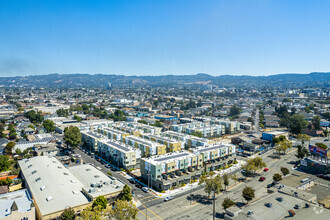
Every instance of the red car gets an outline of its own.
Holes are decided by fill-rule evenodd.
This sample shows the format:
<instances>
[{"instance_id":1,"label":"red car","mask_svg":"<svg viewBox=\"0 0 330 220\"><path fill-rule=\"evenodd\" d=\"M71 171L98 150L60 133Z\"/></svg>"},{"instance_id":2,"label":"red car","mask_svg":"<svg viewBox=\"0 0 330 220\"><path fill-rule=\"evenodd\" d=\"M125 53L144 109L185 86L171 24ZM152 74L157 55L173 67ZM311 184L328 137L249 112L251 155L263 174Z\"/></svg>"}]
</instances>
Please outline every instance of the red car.
<instances>
[{"instance_id":1,"label":"red car","mask_svg":"<svg viewBox=\"0 0 330 220\"><path fill-rule=\"evenodd\" d=\"M259 180L261 182L262 182L267 178L264 177L260 177Z\"/></svg>"},{"instance_id":2,"label":"red car","mask_svg":"<svg viewBox=\"0 0 330 220\"><path fill-rule=\"evenodd\" d=\"M265 169L262 171L266 172L270 169L266 168L263 168Z\"/></svg>"}]
</instances>

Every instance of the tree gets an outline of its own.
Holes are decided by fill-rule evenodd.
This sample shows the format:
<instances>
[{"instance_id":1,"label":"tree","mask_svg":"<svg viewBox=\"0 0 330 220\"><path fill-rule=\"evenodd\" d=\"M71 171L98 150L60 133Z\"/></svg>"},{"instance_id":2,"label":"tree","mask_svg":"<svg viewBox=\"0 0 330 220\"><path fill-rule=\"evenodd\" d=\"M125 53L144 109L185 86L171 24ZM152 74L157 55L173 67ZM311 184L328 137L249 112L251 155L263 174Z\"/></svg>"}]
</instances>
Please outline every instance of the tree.
<instances>
[{"instance_id":1,"label":"tree","mask_svg":"<svg viewBox=\"0 0 330 220\"><path fill-rule=\"evenodd\" d=\"M203 133L200 131L196 131L191 134L191 135L201 138L203 138Z\"/></svg>"},{"instance_id":2,"label":"tree","mask_svg":"<svg viewBox=\"0 0 330 220\"><path fill-rule=\"evenodd\" d=\"M14 143L16 142L11 141L9 142L8 142L5 148L6 154L12 154L12 151L16 144Z\"/></svg>"},{"instance_id":3,"label":"tree","mask_svg":"<svg viewBox=\"0 0 330 220\"><path fill-rule=\"evenodd\" d=\"M273 176L273 180L277 182L278 181L282 180L282 175L278 173L275 173Z\"/></svg>"},{"instance_id":4,"label":"tree","mask_svg":"<svg viewBox=\"0 0 330 220\"><path fill-rule=\"evenodd\" d=\"M121 200L130 201L132 200L132 196L131 189L126 183L119 197Z\"/></svg>"},{"instance_id":5,"label":"tree","mask_svg":"<svg viewBox=\"0 0 330 220\"><path fill-rule=\"evenodd\" d=\"M295 156L299 159L301 160L302 159L306 156L308 155L308 150L304 147L300 145L298 145L297 154Z\"/></svg>"},{"instance_id":6,"label":"tree","mask_svg":"<svg viewBox=\"0 0 330 220\"><path fill-rule=\"evenodd\" d=\"M226 189L229 184L229 175L227 174L225 174L221 177L223 178L223 182L225 186L225 191Z\"/></svg>"},{"instance_id":7,"label":"tree","mask_svg":"<svg viewBox=\"0 0 330 220\"><path fill-rule=\"evenodd\" d=\"M279 152L278 153L284 152L282 153L286 153L287 149L290 149L292 146L292 142L291 142L287 140L283 140L285 141L281 141L276 145L275 149Z\"/></svg>"},{"instance_id":8,"label":"tree","mask_svg":"<svg viewBox=\"0 0 330 220\"><path fill-rule=\"evenodd\" d=\"M8 176L6 179L0 180L0 186L7 186L11 185L12 181L13 183L12 178L11 180Z\"/></svg>"},{"instance_id":9,"label":"tree","mask_svg":"<svg viewBox=\"0 0 330 220\"><path fill-rule=\"evenodd\" d=\"M296 115L290 116L289 121L289 128L290 132L297 135L302 133L302 130L306 128L308 124L308 123L304 118L304 116L298 114L294 114Z\"/></svg>"},{"instance_id":10,"label":"tree","mask_svg":"<svg viewBox=\"0 0 330 220\"><path fill-rule=\"evenodd\" d=\"M105 215L110 219L121 220L125 219L126 220L132 220L137 219L137 213L138 211L135 205L130 201L117 200L114 204L113 209L107 209Z\"/></svg>"},{"instance_id":11,"label":"tree","mask_svg":"<svg viewBox=\"0 0 330 220\"><path fill-rule=\"evenodd\" d=\"M69 126L71 127L66 127L64 130L64 139L66 144L74 148L78 147L81 143L82 142L81 137L80 129L78 127L74 126Z\"/></svg>"},{"instance_id":12,"label":"tree","mask_svg":"<svg viewBox=\"0 0 330 220\"><path fill-rule=\"evenodd\" d=\"M321 128L320 123L321 119L320 116L315 116L314 118L313 116L312 123L312 124L315 130L320 130Z\"/></svg>"},{"instance_id":13,"label":"tree","mask_svg":"<svg viewBox=\"0 0 330 220\"><path fill-rule=\"evenodd\" d=\"M301 140L302 146L304 146L304 142L307 141L311 140L310 139L310 136L305 134L299 134L297 137L298 140Z\"/></svg>"},{"instance_id":14,"label":"tree","mask_svg":"<svg viewBox=\"0 0 330 220\"><path fill-rule=\"evenodd\" d=\"M82 120L82 118L76 115L74 115L74 119L78 121L76 122L81 122Z\"/></svg>"},{"instance_id":15,"label":"tree","mask_svg":"<svg viewBox=\"0 0 330 220\"><path fill-rule=\"evenodd\" d=\"M101 210L104 209L106 209L107 205L107 199L103 196L99 196L94 200L93 205L93 207L98 206L99 206Z\"/></svg>"},{"instance_id":16,"label":"tree","mask_svg":"<svg viewBox=\"0 0 330 220\"><path fill-rule=\"evenodd\" d=\"M245 173L250 173L255 174L256 171L263 168L267 166L265 162L263 161L261 157L257 157L255 158L249 159L245 165L245 166L241 167L247 172Z\"/></svg>"},{"instance_id":17,"label":"tree","mask_svg":"<svg viewBox=\"0 0 330 220\"><path fill-rule=\"evenodd\" d=\"M211 178L204 178L205 186L204 191L208 194L208 198L212 192L217 195L218 194L221 192L222 186L222 179L220 175L215 176L217 177Z\"/></svg>"},{"instance_id":18,"label":"tree","mask_svg":"<svg viewBox=\"0 0 330 220\"><path fill-rule=\"evenodd\" d=\"M230 109L229 117L230 116L236 116L240 114L241 109L240 109L234 104Z\"/></svg>"},{"instance_id":19,"label":"tree","mask_svg":"<svg viewBox=\"0 0 330 220\"><path fill-rule=\"evenodd\" d=\"M230 178L235 182L235 186L238 180L237 174L235 173L230 176Z\"/></svg>"},{"instance_id":20,"label":"tree","mask_svg":"<svg viewBox=\"0 0 330 220\"><path fill-rule=\"evenodd\" d=\"M247 186L247 187L244 188L242 192L242 195L244 199L248 202L252 200L255 196L255 190L252 188Z\"/></svg>"},{"instance_id":21,"label":"tree","mask_svg":"<svg viewBox=\"0 0 330 220\"><path fill-rule=\"evenodd\" d=\"M5 155L0 155L0 172L5 171L10 167L9 157Z\"/></svg>"},{"instance_id":22,"label":"tree","mask_svg":"<svg viewBox=\"0 0 330 220\"><path fill-rule=\"evenodd\" d=\"M99 206L95 206L95 207L90 206L88 207L81 212L80 215L79 219L82 220L101 220L102 215L101 212L101 208Z\"/></svg>"},{"instance_id":23,"label":"tree","mask_svg":"<svg viewBox=\"0 0 330 220\"><path fill-rule=\"evenodd\" d=\"M229 198L225 198L223 202L222 201L222 206L225 210L230 207L236 204L236 203Z\"/></svg>"},{"instance_id":24,"label":"tree","mask_svg":"<svg viewBox=\"0 0 330 220\"><path fill-rule=\"evenodd\" d=\"M281 167L281 169L280 169L283 175L284 176L288 175L290 173L289 169L285 167Z\"/></svg>"},{"instance_id":25,"label":"tree","mask_svg":"<svg viewBox=\"0 0 330 220\"><path fill-rule=\"evenodd\" d=\"M323 149L327 149L328 148L327 145L326 145L322 143L316 143L315 145Z\"/></svg>"},{"instance_id":26,"label":"tree","mask_svg":"<svg viewBox=\"0 0 330 220\"><path fill-rule=\"evenodd\" d=\"M55 131L55 127L56 129L54 122L51 120L48 119L43 122L43 126L46 130L48 133Z\"/></svg>"},{"instance_id":27,"label":"tree","mask_svg":"<svg viewBox=\"0 0 330 220\"><path fill-rule=\"evenodd\" d=\"M75 211L70 207L68 208L67 208L61 213L60 218L62 220L74 220L76 218L75 213Z\"/></svg>"}]
</instances>

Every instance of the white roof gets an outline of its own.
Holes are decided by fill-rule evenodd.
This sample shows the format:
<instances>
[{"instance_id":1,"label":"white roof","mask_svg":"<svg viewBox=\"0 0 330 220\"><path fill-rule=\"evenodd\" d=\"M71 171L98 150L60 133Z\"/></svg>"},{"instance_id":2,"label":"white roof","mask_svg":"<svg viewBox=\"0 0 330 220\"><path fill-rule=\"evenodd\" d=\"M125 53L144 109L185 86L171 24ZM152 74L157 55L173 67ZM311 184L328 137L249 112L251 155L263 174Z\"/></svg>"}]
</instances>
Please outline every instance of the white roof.
<instances>
[{"instance_id":1,"label":"white roof","mask_svg":"<svg viewBox=\"0 0 330 220\"><path fill-rule=\"evenodd\" d=\"M63 210L68 207L73 207L88 203L88 200L81 191L84 186L79 180L54 157L40 156L18 161L25 179L29 187L30 191L38 206L42 215L44 215ZM72 193L74 192L79 192L76 194Z\"/></svg>"},{"instance_id":2,"label":"white roof","mask_svg":"<svg viewBox=\"0 0 330 220\"><path fill-rule=\"evenodd\" d=\"M20 190L0 195L0 219L7 217L5 216L11 214L11 208L14 202L16 203L18 210L16 211L21 212L26 212L30 210L31 208L32 199L26 189L22 189L24 190Z\"/></svg>"}]
</instances>

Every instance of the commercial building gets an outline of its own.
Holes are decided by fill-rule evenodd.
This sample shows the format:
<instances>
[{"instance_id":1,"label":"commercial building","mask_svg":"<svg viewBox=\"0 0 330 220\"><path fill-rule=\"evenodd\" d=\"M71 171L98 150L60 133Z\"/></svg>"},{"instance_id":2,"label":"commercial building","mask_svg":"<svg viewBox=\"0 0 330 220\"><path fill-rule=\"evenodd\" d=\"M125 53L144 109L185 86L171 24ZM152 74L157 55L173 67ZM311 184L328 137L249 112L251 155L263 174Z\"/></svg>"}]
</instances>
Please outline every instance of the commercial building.
<instances>
[{"instance_id":1,"label":"commercial building","mask_svg":"<svg viewBox=\"0 0 330 220\"><path fill-rule=\"evenodd\" d=\"M142 157L148 157L156 155L161 155L166 153L166 146L163 144L159 144L159 143L147 140L140 137L132 136L128 136L123 139L123 142L126 144L134 147L140 149L141 153L142 153Z\"/></svg>"},{"instance_id":2,"label":"commercial building","mask_svg":"<svg viewBox=\"0 0 330 220\"><path fill-rule=\"evenodd\" d=\"M288 138L288 132L286 131L272 131L268 132L263 132L262 135L262 139L265 140L271 141L276 137L278 138L280 136L286 136L284 137Z\"/></svg>"},{"instance_id":3,"label":"commercial building","mask_svg":"<svg viewBox=\"0 0 330 220\"><path fill-rule=\"evenodd\" d=\"M114 140L103 140L98 143L99 154L101 157L106 159L117 165L119 167L123 167L121 168L128 169L139 168L141 153L140 149L138 149L134 147L128 145Z\"/></svg>"},{"instance_id":4,"label":"commercial building","mask_svg":"<svg viewBox=\"0 0 330 220\"><path fill-rule=\"evenodd\" d=\"M78 213L88 206L92 204L93 200L99 195L103 195L109 197L111 195L116 196L122 190L123 186L117 187L118 183L104 175L102 172L89 165L78 165L73 168L68 169L61 164L57 159L53 157L40 156L19 161L19 165L22 173L22 177L26 187L32 196L36 210L36 219L53 219L58 218L65 208L71 207ZM109 193L109 188L113 189L113 193ZM97 180L104 181L101 185ZM98 194L92 194L97 191Z\"/></svg>"}]
</instances>

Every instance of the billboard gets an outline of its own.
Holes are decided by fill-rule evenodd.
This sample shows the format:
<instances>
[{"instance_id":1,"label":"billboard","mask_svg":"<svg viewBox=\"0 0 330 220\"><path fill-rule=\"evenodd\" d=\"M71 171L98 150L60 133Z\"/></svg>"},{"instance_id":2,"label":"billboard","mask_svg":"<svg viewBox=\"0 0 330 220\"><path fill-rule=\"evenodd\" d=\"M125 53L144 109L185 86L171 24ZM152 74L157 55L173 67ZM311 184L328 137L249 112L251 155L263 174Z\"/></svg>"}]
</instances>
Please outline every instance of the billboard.
<instances>
[{"instance_id":1,"label":"billboard","mask_svg":"<svg viewBox=\"0 0 330 220\"><path fill-rule=\"evenodd\" d=\"M324 149L317 146L309 145L309 151L311 154L318 155L322 157L326 157L327 155L327 149Z\"/></svg>"}]
</instances>

